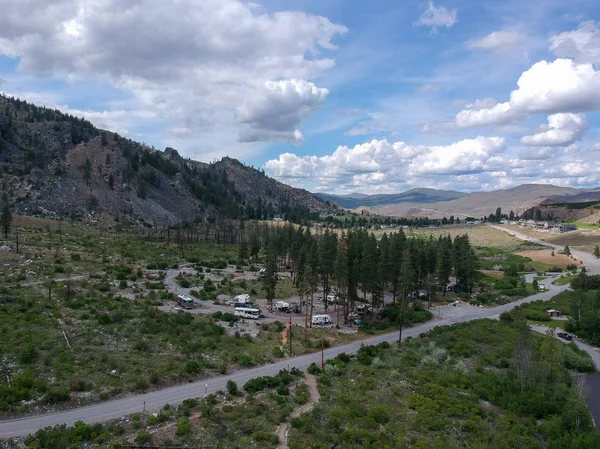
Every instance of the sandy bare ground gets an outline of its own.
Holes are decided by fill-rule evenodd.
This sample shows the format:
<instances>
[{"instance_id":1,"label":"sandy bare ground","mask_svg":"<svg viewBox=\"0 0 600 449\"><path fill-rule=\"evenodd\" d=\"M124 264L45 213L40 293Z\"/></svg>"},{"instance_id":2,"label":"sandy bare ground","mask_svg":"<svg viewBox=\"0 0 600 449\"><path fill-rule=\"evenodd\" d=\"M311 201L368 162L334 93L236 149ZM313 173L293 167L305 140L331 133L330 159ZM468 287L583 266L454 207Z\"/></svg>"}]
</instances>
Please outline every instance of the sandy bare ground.
<instances>
[{"instance_id":1,"label":"sandy bare ground","mask_svg":"<svg viewBox=\"0 0 600 449\"><path fill-rule=\"evenodd\" d=\"M528 251L523 251L516 254L518 255L530 258L534 261L543 263L554 266L554 265L564 267L571 264L579 264L580 260L573 256L573 258L563 254L559 254L555 251L553 257L552 250L530 250Z\"/></svg>"},{"instance_id":2,"label":"sandy bare ground","mask_svg":"<svg viewBox=\"0 0 600 449\"><path fill-rule=\"evenodd\" d=\"M534 230L530 228L526 228L519 226L502 226L509 230L513 230L525 235L556 245L562 246L567 245L571 248L578 249L592 254L596 245L600 245L600 231L579 230L560 234L555 234L545 231Z\"/></svg>"},{"instance_id":3,"label":"sandy bare ground","mask_svg":"<svg viewBox=\"0 0 600 449\"><path fill-rule=\"evenodd\" d=\"M309 412L316 404L320 400L320 395L318 391L316 378L312 375L306 372L305 377L305 383L309 386L310 398L308 402L292 412L288 420L279 426L276 432L279 442L277 449L288 449L288 436L290 420L302 414Z\"/></svg>"}]
</instances>

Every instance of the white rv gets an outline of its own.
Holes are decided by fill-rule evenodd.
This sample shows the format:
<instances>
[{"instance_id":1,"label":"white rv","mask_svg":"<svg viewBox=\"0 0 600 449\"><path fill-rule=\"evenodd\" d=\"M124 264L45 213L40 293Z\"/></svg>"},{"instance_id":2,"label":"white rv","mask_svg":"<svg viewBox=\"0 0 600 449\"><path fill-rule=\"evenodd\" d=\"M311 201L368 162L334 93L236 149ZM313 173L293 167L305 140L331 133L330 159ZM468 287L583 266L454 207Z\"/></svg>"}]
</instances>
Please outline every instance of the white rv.
<instances>
[{"instance_id":1,"label":"white rv","mask_svg":"<svg viewBox=\"0 0 600 449\"><path fill-rule=\"evenodd\" d=\"M321 325L323 326L331 324L333 322L330 316L326 314L322 314L324 315L313 315L312 318L312 324L315 325Z\"/></svg>"},{"instance_id":2,"label":"white rv","mask_svg":"<svg viewBox=\"0 0 600 449\"><path fill-rule=\"evenodd\" d=\"M236 307L234 310L234 316L236 316L242 318L250 319L254 319L258 320L260 317L260 310L255 308L240 307Z\"/></svg>"},{"instance_id":3,"label":"white rv","mask_svg":"<svg viewBox=\"0 0 600 449\"><path fill-rule=\"evenodd\" d=\"M185 295L178 295L177 298L177 304L183 308L186 309L190 309L194 308L194 303L193 299Z\"/></svg>"}]
</instances>

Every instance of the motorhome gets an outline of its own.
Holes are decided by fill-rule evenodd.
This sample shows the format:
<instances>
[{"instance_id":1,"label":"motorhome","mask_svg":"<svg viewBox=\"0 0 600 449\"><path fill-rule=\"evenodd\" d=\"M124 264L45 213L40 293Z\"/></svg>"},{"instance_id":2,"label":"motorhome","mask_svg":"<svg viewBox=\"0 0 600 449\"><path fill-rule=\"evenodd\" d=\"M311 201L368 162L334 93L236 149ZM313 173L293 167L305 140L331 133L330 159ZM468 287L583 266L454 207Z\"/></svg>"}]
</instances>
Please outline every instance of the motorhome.
<instances>
[{"instance_id":1,"label":"motorhome","mask_svg":"<svg viewBox=\"0 0 600 449\"><path fill-rule=\"evenodd\" d=\"M256 319L256 320L260 318L260 310L255 308L241 307L236 307L234 310L234 316L236 316L242 318L252 319Z\"/></svg>"},{"instance_id":2,"label":"motorhome","mask_svg":"<svg viewBox=\"0 0 600 449\"><path fill-rule=\"evenodd\" d=\"M315 325L323 325L321 326L332 324L332 320L330 316L326 314L322 315L313 315L312 318L312 324Z\"/></svg>"},{"instance_id":3,"label":"motorhome","mask_svg":"<svg viewBox=\"0 0 600 449\"><path fill-rule=\"evenodd\" d=\"M194 303L193 299L185 295L178 295L177 298L177 304L181 307L185 309L191 309L194 307Z\"/></svg>"}]
</instances>

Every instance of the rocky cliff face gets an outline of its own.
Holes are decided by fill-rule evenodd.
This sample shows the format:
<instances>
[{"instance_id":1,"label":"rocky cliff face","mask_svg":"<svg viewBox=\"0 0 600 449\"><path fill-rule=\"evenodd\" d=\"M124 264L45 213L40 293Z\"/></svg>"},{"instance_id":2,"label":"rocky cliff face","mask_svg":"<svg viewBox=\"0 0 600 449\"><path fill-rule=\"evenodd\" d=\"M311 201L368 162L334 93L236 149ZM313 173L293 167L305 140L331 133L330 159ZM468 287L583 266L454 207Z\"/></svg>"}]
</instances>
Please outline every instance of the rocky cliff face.
<instances>
[{"instance_id":1,"label":"rocky cliff face","mask_svg":"<svg viewBox=\"0 0 600 449\"><path fill-rule=\"evenodd\" d=\"M213 164L206 164L182 158L174 148L168 148L161 152L115 134L96 129L91 123L59 112L34 106L21 101L0 96L0 182L9 191L15 212L30 215L70 217L83 220L92 220L102 216L120 216L154 225L174 225L184 221L214 218L267 218L277 215L295 218L308 216L310 212L325 212L333 210L326 202L307 191L290 187L267 177L261 172L228 158Z\"/></svg>"}]
</instances>

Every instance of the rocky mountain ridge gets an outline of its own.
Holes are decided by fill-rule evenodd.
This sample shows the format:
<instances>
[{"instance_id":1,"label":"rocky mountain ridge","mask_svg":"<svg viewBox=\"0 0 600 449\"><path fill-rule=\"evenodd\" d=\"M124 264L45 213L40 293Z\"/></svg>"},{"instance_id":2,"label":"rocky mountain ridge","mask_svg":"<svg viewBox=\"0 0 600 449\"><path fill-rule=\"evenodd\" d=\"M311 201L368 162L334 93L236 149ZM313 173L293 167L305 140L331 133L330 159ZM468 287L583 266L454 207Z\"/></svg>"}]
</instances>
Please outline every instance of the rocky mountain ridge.
<instances>
[{"instance_id":1,"label":"rocky mountain ridge","mask_svg":"<svg viewBox=\"0 0 600 449\"><path fill-rule=\"evenodd\" d=\"M209 164L183 158L173 147L159 151L116 134L98 129L86 120L46 108L38 107L21 100L0 96L0 184L8 191L13 209L16 213L53 217L69 217L80 220L95 220L102 216L122 217L150 225L171 226L187 221L226 218L243 218L256 219L271 218L277 215L295 221L306 219L312 214L336 211L335 207L305 190L293 188L268 177L262 172L229 158Z\"/></svg>"}]
</instances>

